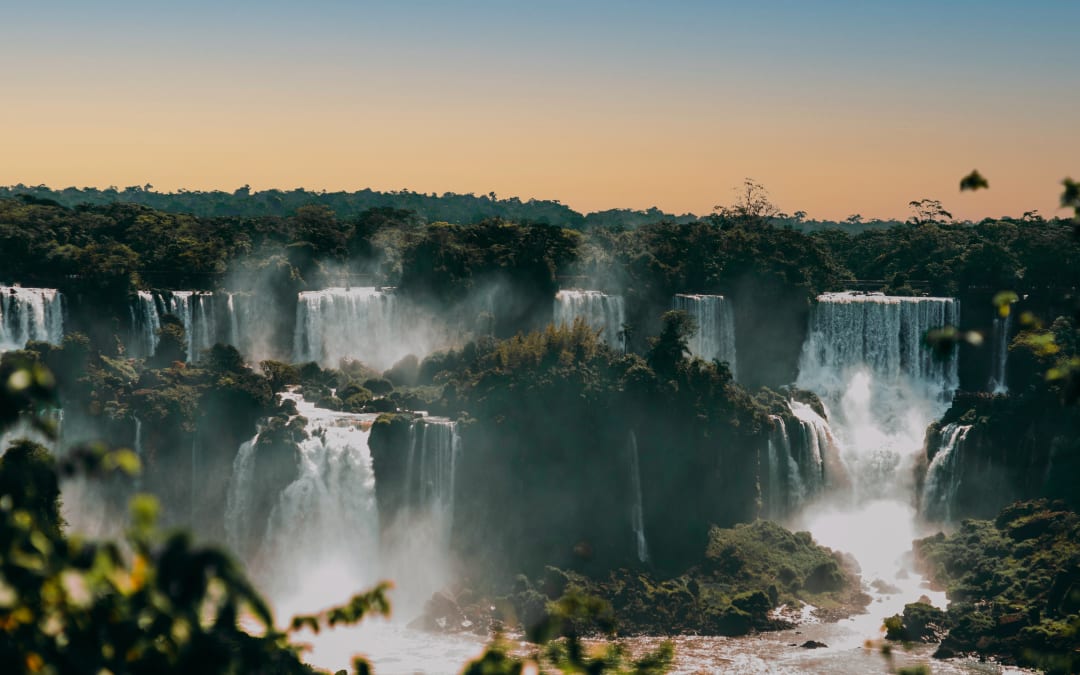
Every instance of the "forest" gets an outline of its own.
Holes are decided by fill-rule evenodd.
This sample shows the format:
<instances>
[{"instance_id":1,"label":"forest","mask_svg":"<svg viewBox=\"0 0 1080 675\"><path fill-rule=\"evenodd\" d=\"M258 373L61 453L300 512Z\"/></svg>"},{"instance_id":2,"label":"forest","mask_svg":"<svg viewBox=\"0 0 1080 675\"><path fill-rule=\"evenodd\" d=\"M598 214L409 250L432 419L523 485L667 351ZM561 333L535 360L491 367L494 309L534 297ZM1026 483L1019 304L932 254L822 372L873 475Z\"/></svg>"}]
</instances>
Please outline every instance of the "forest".
<instances>
[{"instance_id":1,"label":"forest","mask_svg":"<svg viewBox=\"0 0 1080 675\"><path fill-rule=\"evenodd\" d=\"M1077 220L1037 216L963 223L924 208L905 223L824 223L734 204L703 217L622 211L581 215L556 202L413 193L209 192L100 191L17 186L0 190L0 283L12 302L0 305L0 320L24 317L19 288L55 289L62 299L63 331L28 335L0 357L6 451L0 463L0 661L5 672L309 672L296 636L408 606L413 625L435 633L524 634L539 646L516 650L497 640L465 673L517 673L530 663L565 672L662 672L674 658L669 643L647 654L581 648L586 636L734 635L790 629L804 605L833 620L866 612L892 582L843 551L790 528L818 501L873 486L912 485L897 498L944 531L914 542L916 569L949 605L913 601L883 621L890 640L936 643L939 658L976 655L1066 674L1080 665L1080 551L1075 549L1080 453ZM276 623L265 597L315 564L321 528L371 529L371 545L397 563L421 553L440 562L414 602L386 587L339 589L343 605ZM917 421L915 457L888 458L884 482L840 448L859 423L849 395L861 372L883 383L879 431L908 410L931 411ZM308 469L309 453L351 448L363 436L376 515L361 521L351 501L338 523L293 493L362 484L362 466ZM88 538L61 503L94 510L101 528ZM704 353L699 345L714 323L730 333L727 346ZM289 507L303 512L306 532L283 521ZM1074 184L1067 182L1061 205L1080 209ZM331 555L367 550L337 541ZM429 533L420 550L403 532Z\"/></svg>"}]
</instances>

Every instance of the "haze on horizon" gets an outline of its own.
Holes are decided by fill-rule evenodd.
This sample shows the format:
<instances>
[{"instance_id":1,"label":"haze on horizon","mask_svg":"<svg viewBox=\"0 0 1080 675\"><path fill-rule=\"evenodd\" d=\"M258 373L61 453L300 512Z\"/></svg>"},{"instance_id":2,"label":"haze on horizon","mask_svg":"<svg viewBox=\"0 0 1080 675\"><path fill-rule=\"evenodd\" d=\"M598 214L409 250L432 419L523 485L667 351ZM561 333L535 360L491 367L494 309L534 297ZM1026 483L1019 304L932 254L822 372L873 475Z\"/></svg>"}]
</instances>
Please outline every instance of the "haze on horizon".
<instances>
[{"instance_id":1,"label":"haze on horizon","mask_svg":"<svg viewBox=\"0 0 1080 675\"><path fill-rule=\"evenodd\" d=\"M157 190L251 188L446 191L557 199L579 211L658 206L668 212L709 213L746 175L761 181L784 211L806 210L811 218L906 218L910 199L937 198L959 219L1015 215L1033 209L1055 216L1062 177L1080 174L1075 27L1080 21L1080 2L906 2L835 0L827 2L551 2L538 6L482 1L462 3L232 2L225 7L205 0L170 4L110 0L94 4L66 1L10 4L0 9L0 23L13 28L0 46L7 95L0 117L5 139L0 184L45 184L55 187L153 184ZM974 167L990 178L991 191L960 195L957 181Z\"/></svg>"}]
</instances>

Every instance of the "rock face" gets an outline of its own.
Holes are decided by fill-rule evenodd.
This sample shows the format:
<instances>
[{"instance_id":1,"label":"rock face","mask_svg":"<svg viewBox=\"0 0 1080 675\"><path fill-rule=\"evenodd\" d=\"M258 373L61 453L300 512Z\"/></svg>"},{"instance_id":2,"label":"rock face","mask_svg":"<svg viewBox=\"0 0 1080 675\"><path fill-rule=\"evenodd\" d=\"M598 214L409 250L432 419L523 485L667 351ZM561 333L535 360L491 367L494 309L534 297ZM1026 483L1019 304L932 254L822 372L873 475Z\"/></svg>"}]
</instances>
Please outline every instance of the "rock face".
<instances>
[{"instance_id":1,"label":"rock face","mask_svg":"<svg viewBox=\"0 0 1080 675\"><path fill-rule=\"evenodd\" d=\"M992 518L1004 507L1015 500L1041 498L1063 499L1074 508L1080 506L1080 493L1075 488L1075 478L1080 470L1080 413L1076 406L1062 407L1056 394L1043 391L1028 391L1018 395L1000 396L966 393L957 394L951 407L939 424L934 425L927 431L926 454L916 476L921 489L919 503L924 516L932 520L958 522L965 518Z\"/></svg>"}]
</instances>

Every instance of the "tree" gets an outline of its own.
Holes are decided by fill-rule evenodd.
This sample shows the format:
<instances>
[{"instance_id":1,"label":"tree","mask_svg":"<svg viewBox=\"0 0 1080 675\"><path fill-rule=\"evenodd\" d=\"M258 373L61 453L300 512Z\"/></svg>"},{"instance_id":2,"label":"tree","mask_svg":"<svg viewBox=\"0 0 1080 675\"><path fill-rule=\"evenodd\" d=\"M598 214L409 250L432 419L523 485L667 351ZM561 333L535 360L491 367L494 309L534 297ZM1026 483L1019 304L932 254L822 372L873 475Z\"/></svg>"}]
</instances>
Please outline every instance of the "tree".
<instances>
[{"instance_id":1,"label":"tree","mask_svg":"<svg viewBox=\"0 0 1080 675\"><path fill-rule=\"evenodd\" d=\"M933 224L946 222L952 219L953 215L944 209L940 201L925 198L920 200L914 200L909 202L909 206L914 212L914 216L907 222L917 225Z\"/></svg>"},{"instance_id":2,"label":"tree","mask_svg":"<svg viewBox=\"0 0 1080 675\"><path fill-rule=\"evenodd\" d=\"M659 336L649 340L650 348L647 357L647 362L659 376L670 378L674 377L678 364L689 352L688 341L698 328L695 319L686 312L679 310L672 310L665 313L662 318L663 326Z\"/></svg>"},{"instance_id":3,"label":"tree","mask_svg":"<svg viewBox=\"0 0 1080 675\"><path fill-rule=\"evenodd\" d=\"M747 177L740 186L733 188L736 196L734 203L730 206L722 205L715 205L714 210L718 216L724 219L750 221L766 221L778 216L779 208L771 201L768 190L761 184L751 178Z\"/></svg>"},{"instance_id":4,"label":"tree","mask_svg":"<svg viewBox=\"0 0 1080 675\"><path fill-rule=\"evenodd\" d=\"M166 314L161 319L161 326L158 332L158 343L151 361L154 366L160 368L169 366L174 362L183 362L188 358L187 349L187 338L184 325L180 319L172 314Z\"/></svg>"}]
</instances>

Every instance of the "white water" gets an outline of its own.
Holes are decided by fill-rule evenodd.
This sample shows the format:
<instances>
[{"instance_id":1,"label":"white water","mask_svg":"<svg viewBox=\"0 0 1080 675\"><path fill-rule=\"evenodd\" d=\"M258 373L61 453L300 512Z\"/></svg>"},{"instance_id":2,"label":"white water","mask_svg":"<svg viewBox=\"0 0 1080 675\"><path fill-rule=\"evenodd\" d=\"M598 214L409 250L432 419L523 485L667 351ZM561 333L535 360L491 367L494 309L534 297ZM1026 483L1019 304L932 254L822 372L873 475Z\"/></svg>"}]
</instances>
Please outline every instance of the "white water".
<instances>
[{"instance_id":1,"label":"white water","mask_svg":"<svg viewBox=\"0 0 1080 675\"><path fill-rule=\"evenodd\" d=\"M294 362L314 361L328 367L336 367L342 358L354 359L381 371L389 368L402 358L411 354L421 359L438 349L454 346L462 341L462 337L434 317L411 306L391 292L372 287L334 288L300 293L297 309L294 343Z\"/></svg>"},{"instance_id":2,"label":"white water","mask_svg":"<svg viewBox=\"0 0 1080 675\"><path fill-rule=\"evenodd\" d=\"M255 455L259 434L241 445L234 460L226 502L225 524L226 540L229 548L243 558L248 558L249 541L261 541L265 534L265 519L258 518L254 511L256 487L255 482Z\"/></svg>"},{"instance_id":3,"label":"white water","mask_svg":"<svg viewBox=\"0 0 1080 675\"><path fill-rule=\"evenodd\" d=\"M455 499L456 466L461 450L461 442L456 423L446 418L424 417L415 422L410 430L411 440L406 472L406 501L413 510L427 511L430 517L442 521L443 529L440 538L442 544L448 547Z\"/></svg>"},{"instance_id":4,"label":"white water","mask_svg":"<svg viewBox=\"0 0 1080 675\"><path fill-rule=\"evenodd\" d=\"M763 489L764 495L763 514L767 519L780 520L787 516L789 500L795 498L801 498L803 492L801 483L798 479L798 470L791 453L790 439L788 435L784 418L779 415L770 415L771 427L767 444L767 466L764 474L768 479Z\"/></svg>"},{"instance_id":5,"label":"white water","mask_svg":"<svg viewBox=\"0 0 1080 675\"><path fill-rule=\"evenodd\" d=\"M797 524L810 530L819 543L851 553L861 565L864 582L882 580L901 590L896 594L867 589L875 600L868 614L854 623L870 637L878 633L882 618L901 610L904 604L925 595L943 608L944 594L928 592L920 578L911 572L907 559L912 540L925 533L915 513L913 472L927 426L944 412L957 385L956 357L942 361L934 360L922 341L926 331L959 322L959 304L949 298L901 298L870 294L837 293L820 296L811 316L810 329L800 361L798 386L818 393L826 407L849 486L836 487L801 515Z\"/></svg>"},{"instance_id":6,"label":"white water","mask_svg":"<svg viewBox=\"0 0 1080 675\"><path fill-rule=\"evenodd\" d=\"M159 340L160 318L154 295L148 291L138 291L134 302L131 306L131 319L133 335L133 344L128 347L134 356L141 357L147 357L154 354Z\"/></svg>"},{"instance_id":7,"label":"white water","mask_svg":"<svg viewBox=\"0 0 1080 675\"><path fill-rule=\"evenodd\" d=\"M257 364L264 360L281 358L280 349L274 346L273 331L267 327L275 325L280 321L281 310L270 296L251 293L229 292L224 294L226 299L224 309L227 322L227 331L224 336L226 341L237 349L248 363Z\"/></svg>"},{"instance_id":8,"label":"white water","mask_svg":"<svg viewBox=\"0 0 1080 675\"><path fill-rule=\"evenodd\" d=\"M840 451L828 422L809 405L798 401L790 401L789 406L799 425L797 431L791 434L791 444L794 465L799 470L798 485L802 487L794 506L798 508L830 486L838 486L846 483L846 474L839 459Z\"/></svg>"},{"instance_id":9,"label":"white water","mask_svg":"<svg viewBox=\"0 0 1080 675\"><path fill-rule=\"evenodd\" d=\"M178 290L160 292L138 291L135 302L131 309L131 314L134 337L133 351L137 356L148 357L155 353L160 340L161 318L166 314L172 314L180 320L185 330L188 363L196 361L204 350L212 346L219 340L214 304L214 294L209 292Z\"/></svg>"},{"instance_id":10,"label":"white water","mask_svg":"<svg viewBox=\"0 0 1080 675\"><path fill-rule=\"evenodd\" d=\"M697 324L697 330L688 342L691 355L709 361L717 360L723 362L727 362L733 377L737 377L734 320L734 314L731 301L720 295L678 294L673 299L673 309L685 311L694 318Z\"/></svg>"},{"instance_id":11,"label":"white water","mask_svg":"<svg viewBox=\"0 0 1080 675\"><path fill-rule=\"evenodd\" d=\"M293 392L281 395L296 402L298 413L307 419L308 439L299 444L299 475L279 496L270 514L254 512L258 491L263 488L254 481L258 435L241 445L234 461L225 514L226 536L231 548L241 554L261 588L265 589L281 623L297 613L316 611L341 602L385 579L396 584L390 595L395 611L395 622L369 620L356 629L340 629L302 638L314 646L309 662L332 669L346 667L352 654L363 652L373 657L379 672L453 672L483 649L481 640L467 636L438 636L404 629L404 624L419 614L426 600L452 580L449 545L452 529L457 465L462 449L456 423L444 418L426 417L415 421L406 474L407 507L384 537L380 537L374 475L368 440L376 415L341 413L319 408Z\"/></svg>"},{"instance_id":12,"label":"white water","mask_svg":"<svg viewBox=\"0 0 1080 675\"><path fill-rule=\"evenodd\" d=\"M26 288L15 286L0 286L0 352L21 349L30 341L42 341L59 345L63 338L63 297L56 289Z\"/></svg>"},{"instance_id":13,"label":"white water","mask_svg":"<svg viewBox=\"0 0 1080 675\"><path fill-rule=\"evenodd\" d=\"M618 347L623 346L622 329L625 318L622 296L608 295L596 290L561 290L555 295L553 321L556 326L571 326L576 319L582 319L588 327L600 332L600 336L609 346Z\"/></svg>"},{"instance_id":14,"label":"white water","mask_svg":"<svg viewBox=\"0 0 1080 675\"><path fill-rule=\"evenodd\" d=\"M404 507L384 532L382 546L385 573L398 584L394 602L407 619L417 615L434 592L442 589L453 580L454 565L450 552L457 487L456 480L457 467L462 451L461 440L456 423L445 418L425 416L414 421L410 429L410 441L406 465Z\"/></svg>"},{"instance_id":15,"label":"white water","mask_svg":"<svg viewBox=\"0 0 1080 675\"><path fill-rule=\"evenodd\" d=\"M963 452L963 446L971 429L971 425L948 424L940 429L939 446L928 467L924 484L921 505L921 513L924 518L935 521L952 522L952 508L961 480L960 464Z\"/></svg>"},{"instance_id":16,"label":"white water","mask_svg":"<svg viewBox=\"0 0 1080 675\"><path fill-rule=\"evenodd\" d=\"M635 431L631 429L629 434L628 447L630 479L634 497L631 509L631 525L634 533L637 555L640 562L644 563L649 561L649 554L644 525L644 512L642 492L640 463L637 440Z\"/></svg>"},{"instance_id":17,"label":"white water","mask_svg":"<svg viewBox=\"0 0 1080 675\"><path fill-rule=\"evenodd\" d=\"M1012 313L1005 317L995 316L993 321L991 346L992 352L992 371L988 386L989 391L996 394L1003 394L1008 392L1007 383L1007 370L1008 350L1012 319Z\"/></svg>"},{"instance_id":18,"label":"white water","mask_svg":"<svg viewBox=\"0 0 1080 675\"><path fill-rule=\"evenodd\" d=\"M253 495L234 494L232 498L234 522L228 528L231 537L241 538L243 526L263 530L262 542L253 565L256 576L263 581L279 612L292 613L319 609L368 588L379 580L379 534L374 475L367 440L376 415L341 413L318 408L295 393L282 395L295 401L299 414L306 418L309 438L299 444L298 478L281 492L270 514L245 514L245 506L254 503ZM260 489L245 477L243 465L240 478L229 490Z\"/></svg>"},{"instance_id":19,"label":"white water","mask_svg":"<svg viewBox=\"0 0 1080 675\"><path fill-rule=\"evenodd\" d=\"M827 487L846 485L848 481L840 457L840 450L828 422L809 405L798 401L790 401L788 405L797 424L790 432L783 416L769 415L772 426L768 439L766 477L764 492L764 514L770 519L785 520L822 493Z\"/></svg>"}]
</instances>

